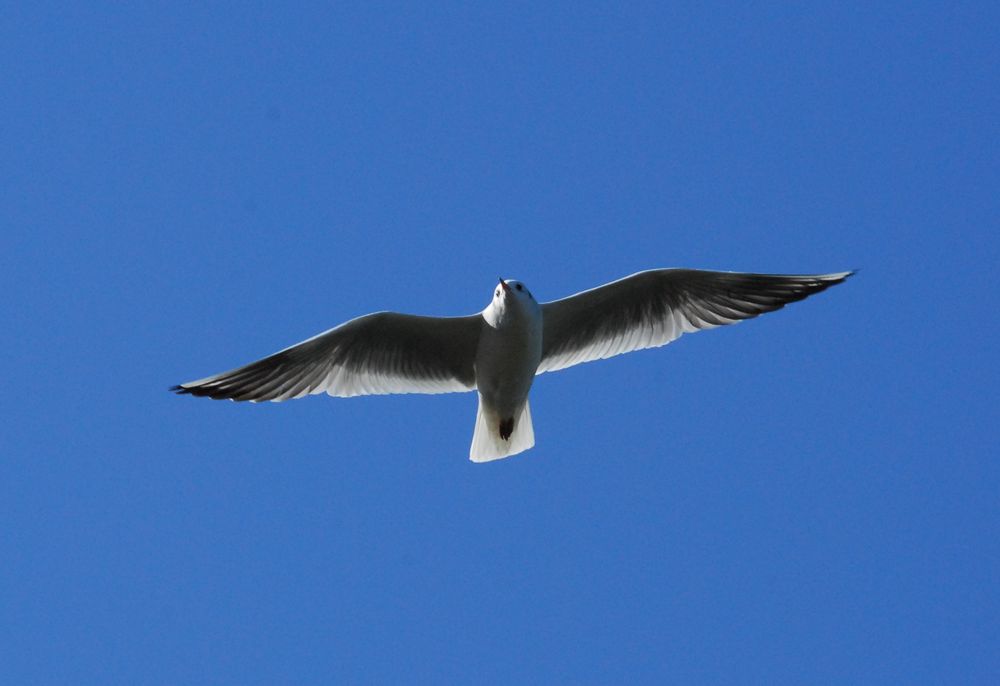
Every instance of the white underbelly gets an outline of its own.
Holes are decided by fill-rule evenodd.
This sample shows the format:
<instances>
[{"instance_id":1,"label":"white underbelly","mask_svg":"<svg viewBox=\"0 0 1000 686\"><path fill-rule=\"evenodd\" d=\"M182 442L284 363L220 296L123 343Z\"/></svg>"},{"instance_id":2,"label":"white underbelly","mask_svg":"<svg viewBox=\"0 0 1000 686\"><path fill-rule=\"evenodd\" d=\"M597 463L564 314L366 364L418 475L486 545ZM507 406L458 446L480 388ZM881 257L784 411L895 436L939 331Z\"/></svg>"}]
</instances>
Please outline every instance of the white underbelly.
<instances>
[{"instance_id":1,"label":"white underbelly","mask_svg":"<svg viewBox=\"0 0 1000 686\"><path fill-rule=\"evenodd\" d=\"M476 361L477 388L488 404L506 417L520 409L527 397L541 358L541 333L521 329L509 330L487 329L481 338Z\"/></svg>"}]
</instances>

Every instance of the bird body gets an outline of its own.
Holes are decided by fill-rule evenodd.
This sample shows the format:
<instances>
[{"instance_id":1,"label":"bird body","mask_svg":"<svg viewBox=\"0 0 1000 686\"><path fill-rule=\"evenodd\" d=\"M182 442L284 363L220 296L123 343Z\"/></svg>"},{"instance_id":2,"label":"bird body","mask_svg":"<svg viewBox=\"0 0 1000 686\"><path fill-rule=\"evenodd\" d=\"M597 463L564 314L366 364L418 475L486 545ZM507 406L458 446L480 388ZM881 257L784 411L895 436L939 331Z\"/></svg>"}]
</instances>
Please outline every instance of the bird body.
<instances>
[{"instance_id":1,"label":"bird body","mask_svg":"<svg viewBox=\"0 0 1000 686\"><path fill-rule=\"evenodd\" d=\"M475 461L488 461L520 452L533 446L534 439L528 403L528 394L541 360L542 344L542 310L520 282L501 279L493 299L483 312L483 319L475 361L479 406L470 457Z\"/></svg>"},{"instance_id":2,"label":"bird body","mask_svg":"<svg viewBox=\"0 0 1000 686\"><path fill-rule=\"evenodd\" d=\"M430 317L384 312L359 317L265 358L233 370L171 388L177 393L231 400L278 401L324 392L337 397L393 393L438 393L478 390L479 404L469 459L480 463L516 454L535 445L528 397L535 375L635 350L661 346L689 332L733 323L775 310L846 280L853 272L812 275L775 275L679 269L648 270L556 301L539 304L522 282L501 279L488 306L480 313L463 317Z\"/></svg>"}]
</instances>

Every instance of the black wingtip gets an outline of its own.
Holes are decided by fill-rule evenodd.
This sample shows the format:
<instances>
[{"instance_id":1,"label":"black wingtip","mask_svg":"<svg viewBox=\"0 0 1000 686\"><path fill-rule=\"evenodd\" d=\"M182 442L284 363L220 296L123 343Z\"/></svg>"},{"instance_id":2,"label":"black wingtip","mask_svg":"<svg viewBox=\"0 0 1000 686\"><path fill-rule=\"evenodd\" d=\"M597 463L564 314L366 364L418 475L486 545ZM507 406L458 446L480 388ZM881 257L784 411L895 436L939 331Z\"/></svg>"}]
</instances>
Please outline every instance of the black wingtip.
<instances>
[{"instance_id":1,"label":"black wingtip","mask_svg":"<svg viewBox=\"0 0 1000 686\"><path fill-rule=\"evenodd\" d=\"M830 285L836 285L844 282L858 273L859 269L851 269L843 272L826 275L828 280L827 283Z\"/></svg>"},{"instance_id":2,"label":"black wingtip","mask_svg":"<svg viewBox=\"0 0 1000 686\"><path fill-rule=\"evenodd\" d=\"M171 392L178 394L190 394L190 390L181 385L175 385L167 389Z\"/></svg>"},{"instance_id":3,"label":"black wingtip","mask_svg":"<svg viewBox=\"0 0 1000 686\"><path fill-rule=\"evenodd\" d=\"M849 279L855 276L861 269L851 269L845 272L844 272L842 277L833 282L834 286L845 282Z\"/></svg>"}]
</instances>

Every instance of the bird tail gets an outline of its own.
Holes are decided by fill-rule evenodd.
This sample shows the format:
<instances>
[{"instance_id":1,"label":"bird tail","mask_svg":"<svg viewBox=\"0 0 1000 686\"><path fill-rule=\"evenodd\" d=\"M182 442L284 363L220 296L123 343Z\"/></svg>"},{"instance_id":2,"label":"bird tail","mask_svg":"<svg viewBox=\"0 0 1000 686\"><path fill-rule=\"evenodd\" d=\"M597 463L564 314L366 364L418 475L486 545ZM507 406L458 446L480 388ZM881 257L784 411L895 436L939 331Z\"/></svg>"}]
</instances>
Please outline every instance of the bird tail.
<instances>
[{"instance_id":1,"label":"bird tail","mask_svg":"<svg viewBox=\"0 0 1000 686\"><path fill-rule=\"evenodd\" d=\"M474 462L485 462L510 456L531 448L535 442L529 405L527 401L513 419L513 426L508 438L503 438L501 434L501 426L506 421L490 408L485 407L482 396L480 395L474 434L470 451L470 459Z\"/></svg>"}]
</instances>

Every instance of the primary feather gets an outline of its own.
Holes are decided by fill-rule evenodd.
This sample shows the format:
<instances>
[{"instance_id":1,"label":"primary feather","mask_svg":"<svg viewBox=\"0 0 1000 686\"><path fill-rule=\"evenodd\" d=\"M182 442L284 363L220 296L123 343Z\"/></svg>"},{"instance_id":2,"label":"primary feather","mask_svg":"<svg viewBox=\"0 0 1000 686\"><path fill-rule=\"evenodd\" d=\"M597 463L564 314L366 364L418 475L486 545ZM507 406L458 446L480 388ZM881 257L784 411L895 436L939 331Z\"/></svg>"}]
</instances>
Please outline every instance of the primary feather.
<instances>
[{"instance_id":1,"label":"primary feather","mask_svg":"<svg viewBox=\"0 0 1000 686\"><path fill-rule=\"evenodd\" d=\"M773 275L681 269L662 269L645 271L559 300L542 304L543 322L543 351L538 373L558 370L585 362L606 358L632 351L665 345L686 333L733 323L779 309L845 280L852 272L817 275Z\"/></svg>"},{"instance_id":2,"label":"primary feather","mask_svg":"<svg viewBox=\"0 0 1000 686\"><path fill-rule=\"evenodd\" d=\"M178 393L241 401L279 401L323 392L338 397L398 393L439 393L469 391L475 388L473 362L479 331L479 316L439 318L383 312L357 318L253 363L220 374L172 387Z\"/></svg>"}]
</instances>

